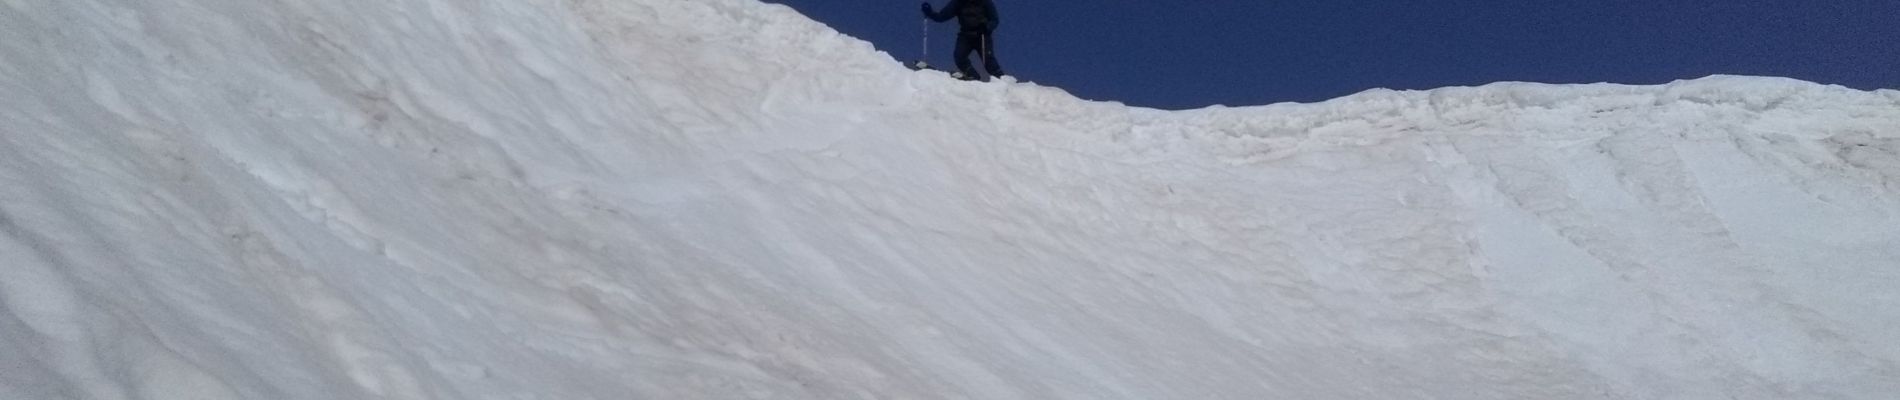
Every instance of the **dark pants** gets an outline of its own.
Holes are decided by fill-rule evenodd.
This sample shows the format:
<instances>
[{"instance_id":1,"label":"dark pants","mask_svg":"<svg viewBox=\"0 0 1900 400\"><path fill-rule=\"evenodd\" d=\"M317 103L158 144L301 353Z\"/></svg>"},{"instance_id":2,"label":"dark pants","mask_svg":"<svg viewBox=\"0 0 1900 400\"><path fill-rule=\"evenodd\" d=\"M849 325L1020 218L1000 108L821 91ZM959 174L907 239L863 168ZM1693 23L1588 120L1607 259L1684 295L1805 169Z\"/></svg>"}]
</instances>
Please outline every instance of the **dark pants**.
<instances>
[{"instance_id":1,"label":"dark pants","mask_svg":"<svg viewBox=\"0 0 1900 400\"><path fill-rule=\"evenodd\" d=\"M964 75L965 79L977 79L978 75L970 60L970 53L979 52L984 61L985 68L992 77L1005 75L994 53L993 34L978 32L963 32L959 33L955 51L954 50L955 61L959 71Z\"/></svg>"}]
</instances>

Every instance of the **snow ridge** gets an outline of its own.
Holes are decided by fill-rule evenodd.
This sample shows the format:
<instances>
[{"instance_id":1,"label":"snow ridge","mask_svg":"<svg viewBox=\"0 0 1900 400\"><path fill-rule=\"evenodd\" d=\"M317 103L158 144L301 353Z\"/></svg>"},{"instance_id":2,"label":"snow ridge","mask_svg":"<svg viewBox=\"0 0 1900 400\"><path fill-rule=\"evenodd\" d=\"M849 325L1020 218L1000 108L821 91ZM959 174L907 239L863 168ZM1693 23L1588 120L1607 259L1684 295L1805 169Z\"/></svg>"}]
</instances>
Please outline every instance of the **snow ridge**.
<instances>
[{"instance_id":1,"label":"snow ridge","mask_svg":"<svg viewBox=\"0 0 1900 400\"><path fill-rule=\"evenodd\" d=\"M171 0L0 1L0 189L0 399L603 399L608 398L1249 399L1253 398L1660 399L1878 399L1899 391L1900 245L1900 91L1864 92L1785 79L1719 76L1659 86L1504 84L1422 91L1375 90L1322 103L1162 111L1078 99L1058 89L1018 82L968 83L906 70L886 55L783 7L742 0L625 0L222 2Z\"/></svg>"}]
</instances>

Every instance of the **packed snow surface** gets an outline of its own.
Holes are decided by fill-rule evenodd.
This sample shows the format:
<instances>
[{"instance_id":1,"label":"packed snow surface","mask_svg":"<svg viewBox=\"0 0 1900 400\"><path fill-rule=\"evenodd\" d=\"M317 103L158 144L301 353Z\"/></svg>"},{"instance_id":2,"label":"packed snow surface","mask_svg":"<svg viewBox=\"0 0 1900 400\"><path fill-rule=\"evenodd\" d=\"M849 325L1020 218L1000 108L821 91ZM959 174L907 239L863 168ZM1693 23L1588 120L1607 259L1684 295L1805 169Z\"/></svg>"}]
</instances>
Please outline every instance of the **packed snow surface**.
<instances>
[{"instance_id":1,"label":"packed snow surface","mask_svg":"<svg viewBox=\"0 0 1900 400\"><path fill-rule=\"evenodd\" d=\"M1322 103L1166 112L1077 99L1057 89L1019 82L968 83L903 68L888 56L784 8L745 0L0 0L0 399L1892 399L1900 386L1900 91L1866 92L1775 78L1715 77L1660 86L1500 84L1426 91L1371 91Z\"/></svg>"}]
</instances>

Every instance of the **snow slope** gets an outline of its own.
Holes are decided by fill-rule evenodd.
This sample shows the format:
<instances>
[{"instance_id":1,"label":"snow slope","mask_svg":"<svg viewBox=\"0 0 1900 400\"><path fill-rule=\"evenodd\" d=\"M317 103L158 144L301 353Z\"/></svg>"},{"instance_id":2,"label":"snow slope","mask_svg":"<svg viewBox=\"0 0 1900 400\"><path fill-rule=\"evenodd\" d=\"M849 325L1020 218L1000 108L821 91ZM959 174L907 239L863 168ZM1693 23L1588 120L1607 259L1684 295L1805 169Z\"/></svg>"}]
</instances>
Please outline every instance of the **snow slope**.
<instances>
[{"instance_id":1,"label":"snow slope","mask_svg":"<svg viewBox=\"0 0 1900 400\"><path fill-rule=\"evenodd\" d=\"M1168 112L1079 100L1055 89L1020 83L965 83L906 70L885 55L782 7L741 0L0 0L0 372L1 399L1886 399L1900 390L1900 91L1865 92L1775 78L1715 77L1660 86L1500 84L1419 92L1372 91L1323 103Z\"/></svg>"}]
</instances>

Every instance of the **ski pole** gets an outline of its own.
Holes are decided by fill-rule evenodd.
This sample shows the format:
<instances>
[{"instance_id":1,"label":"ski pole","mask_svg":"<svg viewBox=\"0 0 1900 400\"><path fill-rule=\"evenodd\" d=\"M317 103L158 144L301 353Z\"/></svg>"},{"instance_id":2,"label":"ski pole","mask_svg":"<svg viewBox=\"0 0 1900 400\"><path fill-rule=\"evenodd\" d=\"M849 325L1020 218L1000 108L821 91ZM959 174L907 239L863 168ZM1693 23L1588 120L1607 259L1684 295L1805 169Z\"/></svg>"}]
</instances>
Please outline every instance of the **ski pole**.
<instances>
[{"instance_id":1,"label":"ski pole","mask_svg":"<svg viewBox=\"0 0 1900 400\"><path fill-rule=\"evenodd\" d=\"M927 65L929 50L930 26L930 20L927 18L922 19L923 37L922 57L918 62L920 66Z\"/></svg>"},{"instance_id":2,"label":"ski pole","mask_svg":"<svg viewBox=\"0 0 1900 400\"><path fill-rule=\"evenodd\" d=\"M984 62L988 62L994 56L991 52L990 47L992 40L989 34L985 33L981 38L982 41Z\"/></svg>"}]
</instances>

